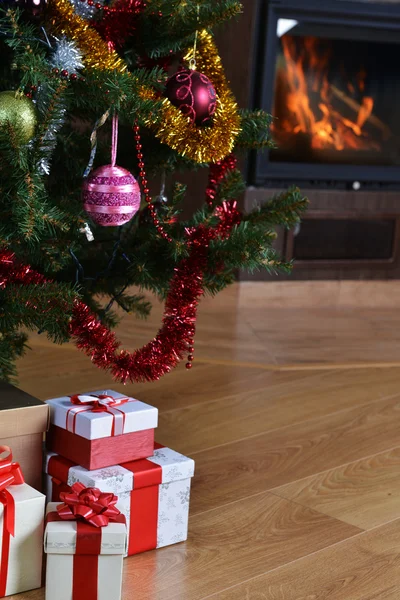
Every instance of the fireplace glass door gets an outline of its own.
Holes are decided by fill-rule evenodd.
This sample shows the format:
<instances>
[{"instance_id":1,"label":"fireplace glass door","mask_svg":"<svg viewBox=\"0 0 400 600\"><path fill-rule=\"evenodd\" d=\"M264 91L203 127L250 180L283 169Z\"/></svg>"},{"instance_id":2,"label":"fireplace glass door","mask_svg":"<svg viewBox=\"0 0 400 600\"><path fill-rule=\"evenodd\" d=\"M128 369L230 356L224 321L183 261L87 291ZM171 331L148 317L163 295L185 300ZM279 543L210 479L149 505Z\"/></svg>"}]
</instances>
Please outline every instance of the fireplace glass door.
<instances>
[{"instance_id":1,"label":"fireplace glass door","mask_svg":"<svg viewBox=\"0 0 400 600\"><path fill-rule=\"evenodd\" d=\"M358 32L352 27L309 24L287 19L278 19L277 33L278 41L275 70L274 97L272 112L275 118L271 131L277 148L270 152L270 162L388 166L400 166L400 37L397 33L363 29Z\"/></svg>"}]
</instances>

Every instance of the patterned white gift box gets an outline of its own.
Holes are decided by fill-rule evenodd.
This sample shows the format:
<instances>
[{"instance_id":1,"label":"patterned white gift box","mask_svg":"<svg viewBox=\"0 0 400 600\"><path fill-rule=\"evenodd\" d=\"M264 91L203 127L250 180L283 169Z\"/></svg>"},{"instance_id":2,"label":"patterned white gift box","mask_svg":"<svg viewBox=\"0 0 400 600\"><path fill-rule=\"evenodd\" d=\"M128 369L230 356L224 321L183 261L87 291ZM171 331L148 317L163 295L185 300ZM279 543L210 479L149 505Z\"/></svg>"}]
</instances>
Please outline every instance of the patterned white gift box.
<instances>
[{"instance_id":1,"label":"patterned white gift box","mask_svg":"<svg viewBox=\"0 0 400 600\"><path fill-rule=\"evenodd\" d=\"M187 539L191 480L194 474L194 461L184 455L155 443L155 449L152 457L101 469L90 471L62 457L50 452L45 453L46 490L48 501L55 501L59 499L59 494L74 483L80 482L87 487L96 487L105 492L112 492L118 496L117 508L126 516L128 532L128 555L136 554L144 551L177 543Z\"/></svg>"}]
</instances>

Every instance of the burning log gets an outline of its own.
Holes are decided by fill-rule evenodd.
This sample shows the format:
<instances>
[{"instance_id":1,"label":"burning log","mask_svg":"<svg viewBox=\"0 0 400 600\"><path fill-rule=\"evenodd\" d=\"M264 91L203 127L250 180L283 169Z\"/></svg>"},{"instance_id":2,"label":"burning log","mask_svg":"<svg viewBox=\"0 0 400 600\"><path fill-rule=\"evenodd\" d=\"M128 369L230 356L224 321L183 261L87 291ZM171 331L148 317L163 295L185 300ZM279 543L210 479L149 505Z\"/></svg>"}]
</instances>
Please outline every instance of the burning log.
<instances>
[{"instance_id":1,"label":"burning log","mask_svg":"<svg viewBox=\"0 0 400 600\"><path fill-rule=\"evenodd\" d=\"M359 103L355 100L351 98L346 94L335 86L331 84L330 87L330 91L334 96L342 101L359 115L363 110L364 106ZM365 114L365 118L364 122L369 122L369 123L382 131L385 140L389 139L393 135L392 132L388 126L371 112L370 114Z\"/></svg>"}]
</instances>

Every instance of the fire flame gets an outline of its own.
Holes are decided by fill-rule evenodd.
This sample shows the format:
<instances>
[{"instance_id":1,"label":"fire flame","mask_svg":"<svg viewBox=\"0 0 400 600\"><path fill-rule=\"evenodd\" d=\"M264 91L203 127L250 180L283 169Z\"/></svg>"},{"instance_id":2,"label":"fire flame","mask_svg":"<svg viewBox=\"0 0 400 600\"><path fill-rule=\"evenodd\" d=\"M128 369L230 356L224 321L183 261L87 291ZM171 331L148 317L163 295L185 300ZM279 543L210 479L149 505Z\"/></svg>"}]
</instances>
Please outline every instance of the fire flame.
<instances>
[{"instance_id":1,"label":"fire flame","mask_svg":"<svg viewBox=\"0 0 400 600\"><path fill-rule=\"evenodd\" d=\"M274 135L278 145L286 145L294 134L307 136L309 147L314 150L333 149L338 151L349 150L380 150L381 144L369 134L371 127L377 129L384 139L388 138L392 132L373 113L375 99L365 93L367 72L361 67L355 78L345 84L347 90L343 91L330 82L328 76L330 61L332 57L332 47L324 45L321 53L320 39L313 37L301 37L302 45L300 50L299 39L289 35L281 37L283 57L278 64L274 114L278 117L273 126ZM368 123L368 132L365 130Z\"/></svg>"}]
</instances>

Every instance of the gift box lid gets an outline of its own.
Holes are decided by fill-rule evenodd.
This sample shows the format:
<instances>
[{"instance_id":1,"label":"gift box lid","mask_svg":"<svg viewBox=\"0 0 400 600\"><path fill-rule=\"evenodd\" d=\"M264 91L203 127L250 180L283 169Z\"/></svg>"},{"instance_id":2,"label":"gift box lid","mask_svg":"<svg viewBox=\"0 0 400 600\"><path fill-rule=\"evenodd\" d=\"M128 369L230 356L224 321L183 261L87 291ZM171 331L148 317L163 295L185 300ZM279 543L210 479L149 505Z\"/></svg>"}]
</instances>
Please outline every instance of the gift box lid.
<instances>
[{"instance_id":1,"label":"gift box lid","mask_svg":"<svg viewBox=\"0 0 400 600\"><path fill-rule=\"evenodd\" d=\"M0 438L7 438L44 432L48 429L49 412L49 408L46 404L27 393L6 382L0 382Z\"/></svg>"},{"instance_id":2,"label":"gift box lid","mask_svg":"<svg viewBox=\"0 0 400 600\"><path fill-rule=\"evenodd\" d=\"M113 435L136 432L156 428L158 423L158 409L145 403L112 390L107 389L81 394L76 396L83 405L76 405L71 402L71 396L65 396L45 401L50 407L50 420L52 424L75 433L81 436L91 440L109 437ZM95 401L98 396L106 396L117 401L125 400L124 402L115 406L110 405L108 412L92 411L90 404L84 404L89 400Z\"/></svg>"},{"instance_id":3,"label":"gift box lid","mask_svg":"<svg viewBox=\"0 0 400 600\"><path fill-rule=\"evenodd\" d=\"M44 552L51 554L76 554L77 526L77 521L53 521L47 522L44 537ZM93 527L95 533L100 531L101 535L101 555L110 555L121 554L125 555L127 551L127 529L124 523L110 523L105 527L98 528ZM57 512L57 506L62 503L54 502L47 504L46 515L53 512Z\"/></svg>"},{"instance_id":4,"label":"gift box lid","mask_svg":"<svg viewBox=\"0 0 400 600\"><path fill-rule=\"evenodd\" d=\"M169 483L193 477L195 464L193 460L171 449L155 443L154 455L148 459L142 459L105 468L90 471L62 457L50 452L45 452L45 460L44 469L47 474L69 485L80 482L89 487L96 487L105 492L109 491L119 495L137 489L154 485Z\"/></svg>"}]
</instances>

